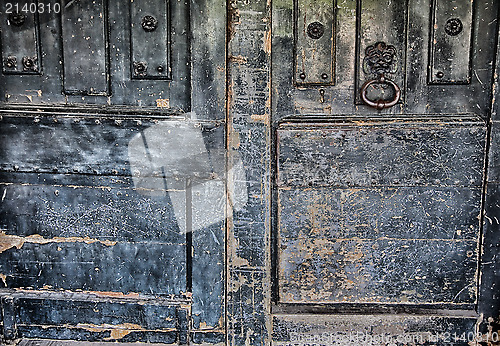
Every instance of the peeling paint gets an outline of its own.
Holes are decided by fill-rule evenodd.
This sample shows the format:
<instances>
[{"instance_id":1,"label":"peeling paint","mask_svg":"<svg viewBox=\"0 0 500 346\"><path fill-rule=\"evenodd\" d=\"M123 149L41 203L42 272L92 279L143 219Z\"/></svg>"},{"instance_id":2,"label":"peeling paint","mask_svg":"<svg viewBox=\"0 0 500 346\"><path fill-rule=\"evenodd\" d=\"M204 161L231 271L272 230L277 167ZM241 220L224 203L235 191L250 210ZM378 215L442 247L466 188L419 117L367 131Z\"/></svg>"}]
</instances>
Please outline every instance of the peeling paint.
<instances>
[{"instance_id":1,"label":"peeling paint","mask_svg":"<svg viewBox=\"0 0 500 346\"><path fill-rule=\"evenodd\" d=\"M93 239L88 237L80 238L82 237L70 237L66 238L62 237L58 237L47 239L37 234L26 237L22 237L14 235L9 235L4 232L0 232L0 253L12 248L15 247L19 250L26 243L40 244L41 245L53 243L71 243L80 242L88 244L96 243L100 243L107 246L113 246L118 243L115 241Z\"/></svg>"},{"instance_id":2,"label":"peeling paint","mask_svg":"<svg viewBox=\"0 0 500 346\"><path fill-rule=\"evenodd\" d=\"M246 64L248 62L248 58L247 57L239 56L232 56L228 59L232 62L234 62L238 64Z\"/></svg>"},{"instance_id":3,"label":"peeling paint","mask_svg":"<svg viewBox=\"0 0 500 346\"><path fill-rule=\"evenodd\" d=\"M118 340L123 338L133 332L138 331L146 331L142 326L136 324L126 323L123 324L114 325L108 324L97 325L91 324L77 324L76 327L84 329L88 331L95 332L110 332L110 336L103 339L106 340Z\"/></svg>"}]
</instances>

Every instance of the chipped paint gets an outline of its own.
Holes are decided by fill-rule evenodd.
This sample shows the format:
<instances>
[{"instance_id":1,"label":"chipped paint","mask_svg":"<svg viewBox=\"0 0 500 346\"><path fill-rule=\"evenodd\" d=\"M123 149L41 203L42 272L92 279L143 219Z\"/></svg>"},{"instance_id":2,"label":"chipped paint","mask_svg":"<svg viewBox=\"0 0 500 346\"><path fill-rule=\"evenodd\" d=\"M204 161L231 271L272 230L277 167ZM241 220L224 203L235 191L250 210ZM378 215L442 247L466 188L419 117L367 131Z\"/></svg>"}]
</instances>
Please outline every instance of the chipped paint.
<instances>
[{"instance_id":1,"label":"chipped paint","mask_svg":"<svg viewBox=\"0 0 500 346\"><path fill-rule=\"evenodd\" d=\"M24 237L13 235L9 235L4 232L0 232L0 253L5 251L14 247L21 249L25 243L29 243L43 245L53 243L71 243L80 242L88 244L96 243L100 243L107 246L112 246L118 243L114 241L93 239L88 237L58 237L47 239L37 234Z\"/></svg>"},{"instance_id":2,"label":"chipped paint","mask_svg":"<svg viewBox=\"0 0 500 346\"><path fill-rule=\"evenodd\" d=\"M115 325L107 324L98 325L90 324L77 324L76 327L81 328L88 331L95 332L110 332L110 336L103 339L106 340L119 340L123 338L133 332L138 331L146 331L142 326L135 324L127 323L119 324Z\"/></svg>"},{"instance_id":3,"label":"chipped paint","mask_svg":"<svg viewBox=\"0 0 500 346\"><path fill-rule=\"evenodd\" d=\"M248 62L248 58L247 57L239 56L232 56L229 58L230 62L233 62L239 64L246 64Z\"/></svg>"},{"instance_id":4,"label":"chipped paint","mask_svg":"<svg viewBox=\"0 0 500 346\"><path fill-rule=\"evenodd\" d=\"M267 30L265 34L263 40L264 40L263 44L264 50L269 56L271 54L272 42L272 35L271 30Z\"/></svg>"}]
</instances>

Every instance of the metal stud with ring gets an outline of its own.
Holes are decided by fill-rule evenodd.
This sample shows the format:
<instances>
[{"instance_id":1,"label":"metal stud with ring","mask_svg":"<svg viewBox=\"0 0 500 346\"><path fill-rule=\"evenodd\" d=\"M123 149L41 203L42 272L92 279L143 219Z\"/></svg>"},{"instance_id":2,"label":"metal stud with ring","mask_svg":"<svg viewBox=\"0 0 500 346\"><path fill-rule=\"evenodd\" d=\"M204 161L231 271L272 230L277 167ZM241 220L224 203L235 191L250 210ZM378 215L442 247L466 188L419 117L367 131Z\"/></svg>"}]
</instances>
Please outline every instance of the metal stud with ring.
<instances>
[{"instance_id":1,"label":"metal stud with ring","mask_svg":"<svg viewBox=\"0 0 500 346\"><path fill-rule=\"evenodd\" d=\"M395 105L400 101L401 91L399 87L396 83L389 79L385 78L383 74L381 74L378 79L374 79L366 81L361 88L360 92L362 101L367 105L377 109L381 110L385 108L389 108ZM367 91L369 86L374 84L385 84L391 86L394 90L394 96L392 100L384 100L380 99L375 101L368 99L367 95Z\"/></svg>"}]
</instances>

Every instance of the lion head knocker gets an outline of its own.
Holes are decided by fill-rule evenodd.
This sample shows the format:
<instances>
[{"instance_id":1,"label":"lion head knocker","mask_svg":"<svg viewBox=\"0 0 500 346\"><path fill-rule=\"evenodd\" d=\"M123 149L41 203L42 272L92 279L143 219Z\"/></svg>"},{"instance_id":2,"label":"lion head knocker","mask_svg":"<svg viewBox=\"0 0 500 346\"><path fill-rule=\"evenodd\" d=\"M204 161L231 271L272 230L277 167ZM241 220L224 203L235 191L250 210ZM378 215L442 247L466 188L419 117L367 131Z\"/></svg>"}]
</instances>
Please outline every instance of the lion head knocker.
<instances>
[{"instance_id":1,"label":"lion head knocker","mask_svg":"<svg viewBox=\"0 0 500 346\"><path fill-rule=\"evenodd\" d=\"M365 57L363 61L363 71L370 79L363 84L360 90L360 95L363 102L364 103L369 106L380 110L394 106L400 101L401 91L398 85L392 80L390 75L395 73L397 71L396 50L394 46L388 45L384 42L378 42L367 47L365 51ZM392 98L388 100L380 98L378 99L370 99L368 95L368 88L380 88L382 89L393 88L393 94Z\"/></svg>"},{"instance_id":2,"label":"lion head knocker","mask_svg":"<svg viewBox=\"0 0 500 346\"><path fill-rule=\"evenodd\" d=\"M396 72L397 67L396 60L396 50L394 46L388 45L384 42L378 42L373 45L367 47L365 51L365 57L363 63L363 70L365 74L371 74L376 76L385 75Z\"/></svg>"}]
</instances>

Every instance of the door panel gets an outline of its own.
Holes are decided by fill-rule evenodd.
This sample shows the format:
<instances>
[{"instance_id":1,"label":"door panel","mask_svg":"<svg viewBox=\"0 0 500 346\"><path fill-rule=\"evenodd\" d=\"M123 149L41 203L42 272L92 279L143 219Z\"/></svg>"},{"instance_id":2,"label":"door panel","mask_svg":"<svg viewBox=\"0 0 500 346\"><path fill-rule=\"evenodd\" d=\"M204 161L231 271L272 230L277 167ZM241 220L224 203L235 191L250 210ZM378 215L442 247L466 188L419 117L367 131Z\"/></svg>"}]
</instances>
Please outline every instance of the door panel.
<instances>
[{"instance_id":1,"label":"door panel","mask_svg":"<svg viewBox=\"0 0 500 346\"><path fill-rule=\"evenodd\" d=\"M352 114L377 117L381 116L411 114L427 115L440 114L476 114L484 118L488 115L492 73L491 65L494 58L495 32L487 23L487 19L494 20L496 13L488 2L446 2L433 4L425 0L408 0L407 5L403 2L357 1L337 1L335 13L335 32L334 43L335 79L331 86L302 83L296 83L296 77L291 71L297 71L295 54L302 49L302 41L296 37L297 27L309 25L298 21L296 15L300 10L300 2L290 0L275 3L273 7L273 44L272 67L274 121L293 115L308 116L318 114L325 115ZM387 78L393 80L401 90L401 100L395 106L379 111L364 105L360 98L360 89L364 83L378 77L376 70L367 69L367 48L380 42L395 48L391 62L384 71ZM448 62L449 66L440 65L443 75L438 84L429 73L432 65L439 62L435 59ZM446 33L447 19L460 19L462 30L454 36ZM390 99L392 89L383 83L379 91L374 90L372 98ZM470 28L483 34L471 36ZM470 15L472 3L474 16ZM435 22L432 14L437 11ZM467 54L469 44L471 53Z\"/></svg>"},{"instance_id":2,"label":"door panel","mask_svg":"<svg viewBox=\"0 0 500 346\"><path fill-rule=\"evenodd\" d=\"M109 56L107 32L108 18L105 0L101 1L68 3L62 12L61 20L62 36L66 38L62 44L63 52L62 61L64 61L64 93L68 95L109 95Z\"/></svg>"},{"instance_id":3,"label":"door panel","mask_svg":"<svg viewBox=\"0 0 500 346\"><path fill-rule=\"evenodd\" d=\"M278 233L279 301L285 303L352 303L447 304L471 308L476 300L476 275L478 258L479 224L485 147L485 126L475 122L449 124L400 122L396 124L351 124L304 126L282 124L278 130Z\"/></svg>"},{"instance_id":4,"label":"door panel","mask_svg":"<svg viewBox=\"0 0 500 346\"><path fill-rule=\"evenodd\" d=\"M246 185L228 199L226 195L226 176L245 182L243 165L237 160L226 170L225 92L225 2L196 3L194 11L187 1L81 1L64 1L49 12L46 3L43 12L23 15L18 25L3 3L0 11L3 73L0 80L0 274L2 318L0 333L4 339L27 338L73 339L90 341L153 342L170 344L219 343L225 340L224 280L226 212L226 200L237 211L247 203ZM25 56L31 56L36 63L28 70L21 64ZM211 88L201 98L191 92L208 84ZM16 46L15 41L27 42Z\"/></svg>"},{"instance_id":5,"label":"door panel","mask_svg":"<svg viewBox=\"0 0 500 346\"><path fill-rule=\"evenodd\" d=\"M422 333L469 333L476 338L483 306L485 281L481 281L482 210L487 149L490 85L496 33L485 25L484 20L495 20L498 8L489 2L453 1L329 1L303 14L302 1L273 2L272 103L272 133L275 176L273 200L275 220L273 231L273 341L277 344L316 342L325 334L340 336L355 329L365 336ZM333 60L315 46L322 39L308 33L307 28L316 21L322 22L327 41L331 25L333 29ZM332 80L309 80L309 71L316 73L317 66L326 70L333 65ZM394 311L415 314L415 320L394 320ZM409 344L443 343L447 340L415 340ZM468 340L448 340L454 344L467 344Z\"/></svg>"},{"instance_id":6,"label":"door panel","mask_svg":"<svg viewBox=\"0 0 500 346\"><path fill-rule=\"evenodd\" d=\"M140 107L143 112L146 106L149 110L190 111L190 67L186 62L190 60L189 47L189 7L187 1L141 2L113 1L74 1L64 0L59 7L53 6L50 11L45 5L43 13L28 14L21 12L27 19L19 26L9 24L7 16L15 14L15 7L8 13L3 8L2 40L4 47L2 51L3 68L6 73L2 78L1 89L1 101L7 105L41 106L88 105L126 105ZM30 68L23 67L21 60L25 57L37 62ZM11 51L17 41L26 42L26 47L17 52ZM9 56L17 61L17 68L9 68ZM163 79L164 83L155 83L156 79ZM29 5L35 1L25 1ZM152 24L148 27L148 17ZM37 46L41 53L39 58Z\"/></svg>"},{"instance_id":7,"label":"door panel","mask_svg":"<svg viewBox=\"0 0 500 346\"><path fill-rule=\"evenodd\" d=\"M393 315L384 318L378 315L356 315L327 317L306 315L304 316L276 316L273 321L274 326L273 335L277 345L303 344L312 343L331 344L386 345L391 344L424 345L432 344L437 345L468 345L468 341L473 341L475 337L474 332L462 334L464 330L473 330L476 319L472 318L409 316Z\"/></svg>"}]
</instances>

